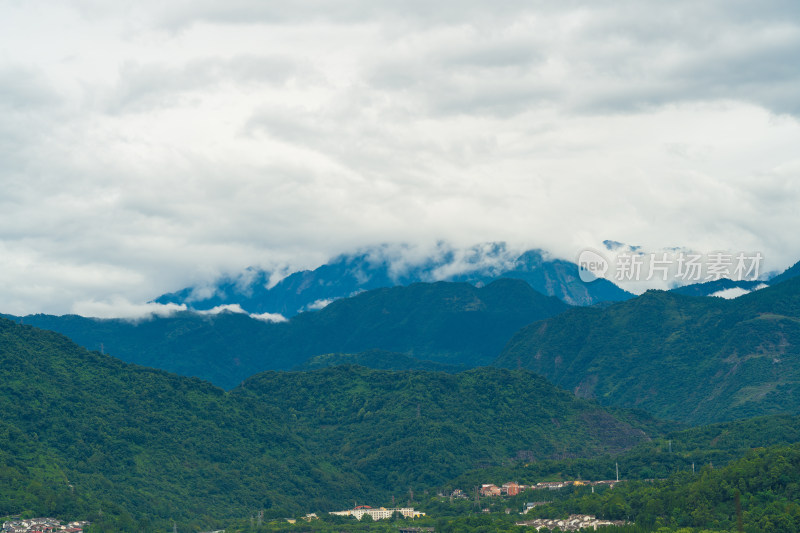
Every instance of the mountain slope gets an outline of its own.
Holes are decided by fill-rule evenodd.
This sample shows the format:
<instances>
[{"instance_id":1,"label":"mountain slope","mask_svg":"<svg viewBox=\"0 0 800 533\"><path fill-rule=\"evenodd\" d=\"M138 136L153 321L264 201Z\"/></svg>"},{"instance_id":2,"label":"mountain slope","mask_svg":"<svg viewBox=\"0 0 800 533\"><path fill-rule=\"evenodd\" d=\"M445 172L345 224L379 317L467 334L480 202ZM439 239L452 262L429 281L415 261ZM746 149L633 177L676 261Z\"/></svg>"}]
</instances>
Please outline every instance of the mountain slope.
<instances>
[{"instance_id":1,"label":"mountain slope","mask_svg":"<svg viewBox=\"0 0 800 533\"><path fill-rule=\"evenodd\" d=\"M402 372L372 370L361 367L339 366L312 372L265 372L247 380L230 394L268 402L278 396L302 439L322 443L344 463L356 465L360 472L369 472L373 481L386 487L437 486L470 464L498 464L516 456L519 450L530 450L534 459L570 456L588 456L627 449L657 433L665 426L643 414L624 411L609 411L554 387L546 380L527 371L511 371L487 367L454 374L416 371Z\"/></svg>"},{"instance_id":2,"label":"mountain slope","mask_svg":"<svg viewBox=\"0 0 800 533\"><path fill-rule=\"evenodd\" d=\"M373 348L381 348L439 362L477 366L490 363L514 333L534 316L553 316L569 308L555 298L543 296L521 281L502 279L480 289L465 283L449 283L443 282L379 289L335 302L318 313L307 313L297 316L288 324L294 329L293 346L301 338L306 341L301 353L316 354L331 352L358 352ZM335 350L322 348L335 345ZM313 338L305 332L315 332Z\"/></svg>"},{"instance_id":3,"label":"mountain slope","mask_svg":"<svg viewBox=\"0 0 800 533\"><path fill-rule=\"evenodd\" d=\"M323 477L313 471L326 468L287 427L276 407L232 397L207 383L125 363L78 347L61 335L0 319L0 410L3 414L0 435L0 475L16 479L21 491L8 493L9 483L0 483L0 514L18 513L28 508L40 514L76 513L99 520L101 510L124 521L126 510L137 515L128 530L144 529L150 517L182 519L241 515L260 507L296 505L291 496L297 484L309 485L308 498L322 503L328 492L337 491L359 497L362 477L331 470ZM23 459L34 452L47 470L30 469ZM32 482L50 489L37 501L29 495ZM20 507L20 498L32 499Z\"/></svg>"},{"instance_id":4,"label":"mountain slope","mask_svg":"<svg viewBox=\"0 0 800 533\"><path fill-rule=\"evenodd\" d=\"M190 287L157 297L154 302L184 304L195 310L208 310L221 305L237 304L250 313L279 313L286 317L291 317L303 311L316 309L330 301L351 296L363 291L396 286L405 286L420 282L457 281L480 285L486 285L500 278L521 278L542 294L554 296L571 305L590 305L603 301L622 301L633 296L607 280L599 279L591 283L585 283L580 280L577 265L567 261L548 258L542 250L530 250L516 257L501 242L474 247L461 254L451 249L438 250L437 256L408 263L384 246L353 255L342 255L315 269L291 273L272 287L269 272L251 268L237 276L220 278L208 286Z\"/></svg>"},{"instance_id":5,"label":"mountain slope","mask_svg":"<svg viewBox=\"0 0 800 533\"><path fill-rule=\"evenodd\" d=\"M424 370L454 373L466 370L464 366L449 365L428 360L418 359L404 354L382 350L375 349L353 354L341 353L322 354L311 358L292 370L306 371L335 366L352 365L381 370Z\"/></svg>"},{"instance_id":6,"label":"mountain slope","mask_svg":"<svg viewBox=\"0 0 800 533\"><path fill-rule=\"evenodd\" d=\"M468 487L490 482L498 484L510 479L526 484L535 483L544 479L562 480L585 479L615 479L617 466L622 479L633 480L664 478L677 471L691 471L709 464L720 467L743 457L754 448L800 443L800 415L771 415L677 430L643 442L620 454L568 460L552 459L523 463L519 462L497 467L482 468L467 472L447 484L448 488Z\"/></svg>"},{"instance_id":7,"label":"mountain slope","mask_svg":"<svg viewBox=\"0 0 800 533\"><path fill-rule=\"evenodd\" d=\"M588 283L581 281L578 266L571 262L558 259L546 259L541 250L532 250L524 253L516 260L512 268L503 272L502 277L524 280L535 289L544 294L554 296L571 305L587 306L602 302L609 302L622 301L632 298L632 294L625 291L608 280L600 278Z\"/></svg>"},{"instance_id":8,"label":"mountain slope","mask_svg":"<svg viewBox=\"0 0 800 533\"><path fill-rule=\"evenodd\" d=\"M332 353L356 353L374 349L386 350L450 365L477 366L488 364L498 355L507 341L522 325L563 312L568 306L555 298L543 296L521 281L502 279L482 288L463 283L416 284L365 292L354 297L336 301L319 312L304 313L285 323L265 323L242 314L224 313L212 316L187 313L137 322L90 319L74 316L57 317L41 315L23 317L25 323L63 333L81 345L106 351L126 361L207 379L228 389L257 372L273 369L290 369L317 355Z\"/></svg>"},{"instance_id":9,"label":"mountain slope","mask_svg":"<svg viewBox=\"0 0 800 533\"><path fill-rule=\"evenodd\" d=\"M773 285L783 282L796 277L800 276L800 262L797 262L792 266L788 268L783 272L767 281L768 284Z\"/></svg>"},{"instance_id":10,"label":"mountain slope","mask_svg":"<svg viewBox=\"0 0 800 533\"><path fill-rule=\"evenodd\" d=\"M800 406L800 277L732 300L697 298L659 291L650 291L635 299L602 309L576 308L556 317L527 326L514 336L496 362L500 366L514 368L521 366L546 376L559 385L586 397L596 398L603 404L642 408L658 416L696 423L718 421L774 413L795 412Z\"/></svg>"},{"instance_id":11,"label":"mountain slope","mask_svg":"<svg viewBox=\"0 0 800 533\"><path fill-rule=\"evenodd\" d=\"M217 525L215 519L246 516L259 509L272 509L276 517L292 512L329 510L353 501L385 501L393 495L433 486L480 464L495 464L508 460L520 449L530 450L538 458L569 455L588 455L623 450L643 441L663 426L657 422L629 412L605 410L595 403L577 398L529 372L486 368L461 373L376 371L358 367L334 367L312 372L270 372L255 376L229 394L199 380L123 363L111 357L79 348L61 335L0 319L0 409L0 513L64 514L104 522L106 531L164 531L167 520L175 519L197 530Z\"/></svg>"}]
</instances>

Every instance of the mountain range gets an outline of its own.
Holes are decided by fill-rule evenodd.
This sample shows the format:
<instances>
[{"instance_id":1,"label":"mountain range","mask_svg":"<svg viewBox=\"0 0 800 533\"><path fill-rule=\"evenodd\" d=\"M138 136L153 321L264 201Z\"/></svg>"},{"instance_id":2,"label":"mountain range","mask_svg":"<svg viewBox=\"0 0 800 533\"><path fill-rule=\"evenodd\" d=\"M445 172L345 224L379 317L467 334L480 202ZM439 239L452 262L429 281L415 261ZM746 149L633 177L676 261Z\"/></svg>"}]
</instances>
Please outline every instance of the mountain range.
<instances>
[{"instance_id":1,"label":"mountain range","mask_svg":"<svg viewBox=\"0 0 800 533\"><path fill-rule=\"evenodd\" d=\"M454 374L418 371L383 371L345 365L308 372L268 372L255 375L229 393L200 380L125 363L110 356L81 348L62 335L0 319L0 503L0 516L28 511L40 515L82 515L102 525L106 531L163 531L171 519L193 524L192 530L219 526L218 519L245 516L260 509L270 509L274 517L296 512L332 510L355 501L385 501L392 496L436 486L474 467L511 462L521 449L534 459L595 455L625 450L671 427L638 413L603 407L559 389L530 372L485 368Z\"/></svg>"},{"instance_id":2,"label":"mountain range","mask_svg":"<svg viewBox=\"0 0 800 533\"><path fill-rule=\"evenodd\" d=\"M193 531L222 528L222 519L246 516L266 508L271 517L337 508L353 501L386 502L414 491L471 486L493 476L503 479L536 479L586 475L607 477L617 463L638 478L662 477L700 461L728 463L751 447L796 442L800 390L800 279L796 265L761 289L731 300L693 296L674 291L652 291L623 301L576 307L536 291L527 280L507 278L413 284L365 290L275 324L237 312L201 313L191 311L136 321L33 315L0 321L0 513L86 516L105 531L163 531L176 519ZM797 468L784 465L775 475L789 480ZM679 431L682 427L721 421L725 423ZM34 326L61 331L92 352L63 336ZM770 452L770 464L779 464L780 452Z\"/></svg>"},{"instance_id":3,"label":"mountain range","mask_svg":"<svg viewBox=\"0 0 800 533\"><path fill-rule=\"evenodd\" d=\"M529 250L519 254L509 250L504 243L489 243L461 250L441 244L434 253L413 259L404 256L415 256L401 246L381 246L369 248L357 253L340 255L315 269L293 272L274 283L274 273L257 268L249 268L239 274L223 276L212 282L189 287L154 298L155 303L186 305L188 309L202 311L234 305L251 314L281 317L290 317L305 311L320 309L332 301L352 296L364 291L423 282L447 281L462 282L483 286L501 278L521 279L543 294L557 297L569 305L582 306L627 300L635 296L608 280L600 278L590 282L581 281L579 267L572 262L554 258L542 250ZM710 296L736 287L744 293L800 274L800 262L773 279L751 281L722 279L675 287L673 292L696 296ZM622 244L607 240L605 245L611 249Z\"/></svg>"},{"instance_id":4,"label":"mountain range","mask_svg":"<svg viewBox=\"0 0 800 533\"><path fill-rule=\"evenodd\" d=\"M625 300L634 296L606 280L600 279L587 284L580 280L578 266L568 261L550 258L543 250L530 250L518 255L510 251L500 242L470 248L463 252L443 245L433 254L422 260L403 260L401 250L385 246L372 248L356 254L342 255L315 269L292 273L274 284L270 283L273 273L253 268L234 276L225 276L210 284L191 287L157 297L154 301L161 304L184 304L195 310L207 310L226 305L237 305L250 314L270 313L290 317L304 311L319 309L334 300L351 296L364 291L423 282L448 281L468 283L482 287L500 278L521 279L542 294L554 296L571 305L592 305L599 302Z\"/></svg>"},{"instance_id":5,"label":"mountain range","mask_svg":"<svg viewBox=\"0 0 800 533\"><path fill-rule=\"evenodd\" d=\"M571 308L556 298L541 295L522 280L500 279L480 288L468 283L423 283L371 290L337 300L319 311L302 313L283 323L266 323L244 314L225 312L214 315L183 312L170 317L138 321L102 320L73 316L35 315L13 319L66 334L76 342L92 349L103 349L123 360L208 380L228 390L255 373L266 370L314 369L339 364L356 364L383 369L420 369L450 371L491 364L508 368L529 368L579 395L595 399L607 405L642 408L661 417L691 423L702 423L791 411L799 406L797 353L799 312L793 306L800 278L791 278L791 268L776 284L733 300L687 296L675 292L651 291L630 300L601 306Z\"/></svg>"},{"instance_id":6,"label":"mountain range","mask_svg":"<svg viewBox=\"0 0 800 533\"><path fill-rule=\"evenodd\" d=\"M421 283L369 291L333 302L320 311L302 313L283 323L267 323L244 314L225 312L214 315L183 312L170 316L139 321L94 319L70 315L65 316L35 315L11 318L28 324L62 333L89 349L103 350L126 361L205 379L225 388L232 388L251 375L264 370L289 370L316 356L333 353L357 353L374 349L401 353L408 357L454 366L471 367L491 364L515 332L528 323L564 312L569 306L556 298L542 295L522 280L500 279L480 288L467 283Z\"/></svg>"}]
</instances>

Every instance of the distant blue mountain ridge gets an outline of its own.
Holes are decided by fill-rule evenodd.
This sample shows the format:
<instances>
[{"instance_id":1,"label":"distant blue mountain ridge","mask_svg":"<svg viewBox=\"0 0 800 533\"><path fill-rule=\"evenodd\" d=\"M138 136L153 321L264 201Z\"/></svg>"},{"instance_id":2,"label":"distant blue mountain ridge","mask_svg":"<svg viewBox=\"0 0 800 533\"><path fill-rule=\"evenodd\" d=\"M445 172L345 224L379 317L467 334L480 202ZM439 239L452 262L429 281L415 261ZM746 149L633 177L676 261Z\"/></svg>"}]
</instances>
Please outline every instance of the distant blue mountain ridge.
<instances>
[{"instance_id":1,"label":"distant blue mountain ridge","mask_svg":"<svg viewBox=\"0 0 800 533\"><path fill-rule=\"evenodd\" d=\"M580 280L578 266L572 262L551 258L542 250L530 250L518 255L508 250L504 243L491 243L472 247L464 251L443 247L438 248L435 255L409 265L398 259L394 249L387 246L369 248L353 254L344 254L313 270L294 272L274 285L269 285L271 273L253 267L238 275L221 277L208 286L194 286L160 296L153 301L162 304L186 304L189 309L201 311L224 305L237 305L250 314L276 313L288 318L305 311L319 309L334 300L354 295L364 291L395 286L406 286L419 282L446 281L466 282L481 287L501 278L521 279L543 295L554 296L571 305L588 306L603 302L623 301L635 296L605 279L599 279L587 284Z\"/></svg>"}]
</instances>

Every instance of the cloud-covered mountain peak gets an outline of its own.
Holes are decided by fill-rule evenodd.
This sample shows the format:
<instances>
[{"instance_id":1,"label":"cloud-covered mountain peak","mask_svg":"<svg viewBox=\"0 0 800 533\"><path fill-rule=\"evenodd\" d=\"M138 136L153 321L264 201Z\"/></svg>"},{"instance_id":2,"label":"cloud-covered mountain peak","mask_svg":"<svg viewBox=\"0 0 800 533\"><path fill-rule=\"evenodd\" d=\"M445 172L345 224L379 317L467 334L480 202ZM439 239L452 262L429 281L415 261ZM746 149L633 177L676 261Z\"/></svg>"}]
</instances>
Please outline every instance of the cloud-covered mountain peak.
<instances>
[{"instance_id":1,"label":"cloud-covered mountain peak","mask_svg":"<svg viewBox=\"0 0 800 533\"><path fill-rule=\"evenodd\" d=\"M631 295L603 279L589 285L579 281L577 266L569 262L551 258L543 250L514 251L503 242L489 242L461 249L441 242L433 250L423 251L408 245L381 245L339 255L315 269L293 272L276 282L274 274L252 267L239 274L224 276L208 284L187 288L161 296L154 301L163 304L172 303L183 304L200 311L224 305L238 304L249 313L276 313L289 317L304 311L319 309L334 300L377 288L411 284L416 282L461 281L482 286L502 277L521 279L543 294L555 296L572 305L589 305L602 301L627 299Z\"/></svg>"}]
</instances>

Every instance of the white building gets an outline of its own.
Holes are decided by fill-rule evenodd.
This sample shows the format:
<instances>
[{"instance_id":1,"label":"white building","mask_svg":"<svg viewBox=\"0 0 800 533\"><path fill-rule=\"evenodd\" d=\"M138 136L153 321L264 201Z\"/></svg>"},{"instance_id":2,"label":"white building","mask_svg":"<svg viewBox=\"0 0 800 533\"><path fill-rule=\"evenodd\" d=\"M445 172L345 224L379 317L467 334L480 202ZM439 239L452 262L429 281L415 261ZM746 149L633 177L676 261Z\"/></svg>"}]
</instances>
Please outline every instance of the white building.
<instances>
[{"instance_id":1,"label":"white building","mask_svg":"<svg viewBox=\"0 0 800 533\"><path fill-rule=\"evenodd\" d=\"M369 515L373 520L388 519L396 512L400 513L405 518L417 518L425 515L425 513L415 511L414 508L392 508L388 509L383 507L377 508L372 508L368 506L359 506L353 509L342 511L330 512L331 515L344 516L354 516L360 521L364 515Z\"/></svg>"}]
</instances>

